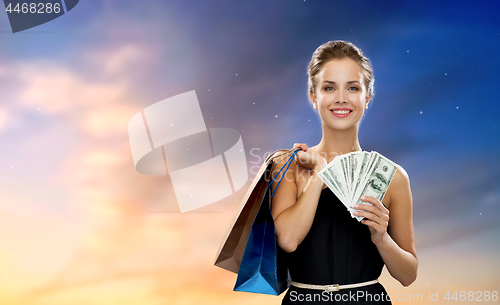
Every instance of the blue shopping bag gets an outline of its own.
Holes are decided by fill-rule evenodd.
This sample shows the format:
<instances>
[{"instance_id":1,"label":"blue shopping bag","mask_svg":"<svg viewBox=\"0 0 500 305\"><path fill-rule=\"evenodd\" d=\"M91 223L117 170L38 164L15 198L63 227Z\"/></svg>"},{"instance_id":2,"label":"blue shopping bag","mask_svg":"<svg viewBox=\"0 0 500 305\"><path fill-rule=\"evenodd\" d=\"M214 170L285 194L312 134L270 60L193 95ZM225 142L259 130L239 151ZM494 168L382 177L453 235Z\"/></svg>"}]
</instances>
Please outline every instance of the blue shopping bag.
<instances>
[{"instance_id":1,"label":"blue shopping bag","mask_svg":"<svg viewBox=\"0 0 500 305\"><path fill-rule=\"evenodd\" d=\"M286 169L272 194L270 187L274 179L269 184L267 188L256 217L252 225L250 233L238 273L237 281L233 290L266 294L278 295L287 289L289 285L285 280L289 277L286 262L285 252L277 245L275 232L274 221L271 212L271 199L289 167L294 157L300 149L296 149L274 178L276 178L286 165ZM270 179L269 175L266 179Z\"/></svg>"}]
</instances>

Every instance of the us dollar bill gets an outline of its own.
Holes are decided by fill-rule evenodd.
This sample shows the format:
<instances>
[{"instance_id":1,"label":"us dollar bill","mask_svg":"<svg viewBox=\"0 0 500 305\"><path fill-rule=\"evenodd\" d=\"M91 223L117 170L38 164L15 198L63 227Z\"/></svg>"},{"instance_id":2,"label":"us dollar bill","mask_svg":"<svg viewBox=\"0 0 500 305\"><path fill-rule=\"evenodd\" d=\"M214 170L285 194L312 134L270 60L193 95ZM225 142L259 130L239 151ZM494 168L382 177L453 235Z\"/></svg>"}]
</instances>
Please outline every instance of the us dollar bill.
<instances>
[{"instance_id":1,"label":"us dollar bill","mask_svg":"<svg viewBox=\"0 0 500 305\"><path fill-rule=\"evenodd\" d=\"M364 169L368 160L368 157L369 153L365 152L360 152L353 154L353 172L352 177L353 175L353 184L352 189L354 194L356 194L360 183L360 179L362 178L364 173Z\"/></svg>"},{"instance_id":2,"label":"us dollar bill","mask_svg":"<svg viewBox=\"0 0 500 305\"><path fill-rule=\"evenodd\" d=\"M333 167L333 163L332 163L321 170L318 174L318 175L323 181L342 202L347 202L347 197L344 191L344 189L343 185L341 181L342 179L337 174Z\"/></svg>"},{"instance_id":3,"label":"us dollar bill","mask_svg":"<svg viewBox=\"0 0 500 305\"><path fill-rule=\"evenodd\" d=\"M396 164L387 158L379 154L378 153L371 170L367 176L366 182L360 192L356 195L356 199L353 203L353 205L349 208L353 213L355 208L351 207L355 204L372 204L370 203L361 201L359 197L365 196L369 196L381 201L385 195L390 184L397 170L397 164ZM359 221L363 219L362 215L354 217Z\"/></svg>"},{"instance_id":4,"label":"us dollar bill","mask_svg":"<svg viewBox=\"0 0 500 305\"><path fill-rule=\"evenodd\" d=\"M355 218L359 221L364 218L360 216L354 216L353 212L356 210L352 207L356 204L371 204L360 200L360 196L369 196L382 201L392 180L397 169L397 164L377 152L358 151L342 155L336 157L317 174L320 178L345 206L350 213L351 217Z\"/></svg>"},{"instance_id":5,"label":"us dollar bill","mask_svg":"<svg viewBox=\"0 0 500 305\"><path fill-rule=\"evenodd\" d=\"M320 178L328 187L342 202L345 201L345 198L341 191L341 190L336 184L335 180L329 175L328 171L322 171L324 172L319 172L318 175Z\"/></svg>"}]
</instances>

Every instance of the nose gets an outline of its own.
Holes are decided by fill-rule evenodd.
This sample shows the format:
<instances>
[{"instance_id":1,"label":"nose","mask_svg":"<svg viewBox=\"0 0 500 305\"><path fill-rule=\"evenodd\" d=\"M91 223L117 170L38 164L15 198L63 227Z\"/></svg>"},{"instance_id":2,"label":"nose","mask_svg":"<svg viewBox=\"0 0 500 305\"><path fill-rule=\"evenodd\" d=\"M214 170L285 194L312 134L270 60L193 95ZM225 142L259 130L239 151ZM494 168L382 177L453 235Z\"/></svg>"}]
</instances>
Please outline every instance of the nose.
<instances>
[{"instance_id":1,"label":"nose","mask_svg":"<svg viewBox=\"0 0 500 305\"><path fill-rule=\"evenodd\" d=\"M337 96L336 103L337 104L343 104L347 103L347 101L345 97L345 93L341 90L337 91L339 92Z\"/></svg>"}]
</instances>

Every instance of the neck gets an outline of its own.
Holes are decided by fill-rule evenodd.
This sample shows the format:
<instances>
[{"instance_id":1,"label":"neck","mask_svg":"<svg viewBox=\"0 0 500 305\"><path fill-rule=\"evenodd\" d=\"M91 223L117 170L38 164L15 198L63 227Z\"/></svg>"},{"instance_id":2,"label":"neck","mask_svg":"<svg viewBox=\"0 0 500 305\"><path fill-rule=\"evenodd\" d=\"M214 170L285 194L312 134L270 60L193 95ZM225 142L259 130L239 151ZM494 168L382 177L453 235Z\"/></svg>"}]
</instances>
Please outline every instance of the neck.
<instances>
[{"instance_id":1,"label":"neck","mask_svg":"<svg viewBox=\"0 0 500 305\"><path fill-rule=\"evenodd\" d=\"M361 149L358 138L358 125L356 125L352 128L347 130L335 130L324 126L322 138L320 142L316 147L316 152L324 156L328 164L335 156L357 151L361 151Z\"/></svg>"}]
</instances>

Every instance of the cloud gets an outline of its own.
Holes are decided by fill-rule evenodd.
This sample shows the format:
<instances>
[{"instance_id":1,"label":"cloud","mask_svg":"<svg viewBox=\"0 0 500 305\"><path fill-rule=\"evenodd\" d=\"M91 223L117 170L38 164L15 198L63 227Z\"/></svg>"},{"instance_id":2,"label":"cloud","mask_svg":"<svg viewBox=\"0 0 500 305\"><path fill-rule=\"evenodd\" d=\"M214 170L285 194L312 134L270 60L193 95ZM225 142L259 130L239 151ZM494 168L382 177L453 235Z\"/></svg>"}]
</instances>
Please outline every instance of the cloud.
<instances>
[{"instance_id":1,"label":"cloud","mask_svg":"<svg viewBox=\"0 0 500 305\"><path fill-rule=\"evenodd\" d=\"M127 125L129 119L144 106L127 85L132 81L125 72L137 65L142 55L141 48L127 44L114 50L96 51L82 57L90 65L103 65L101 80L90 79L85 71L49 61L12 62L7 65L9 76L16 84L16 91L10 90L9 99L19 101L9 108L22 121L17 127L21 129L31 124L27 119L34 109L41 108L40 118L51 128L38 128L31 132L29 137L11 139L12 146L17 148L42 147L38 162L43 162L51 153L60 156L52 167L46 169L41 178L33 177L28 185L26 175L12 181L15 188L2 190L2 199L7 198L10 205L3 204L2 218L10 219L3 223L11 234L0 235L4 247L0 254L0 265L9 266L8 273L17 275L2 287L12 288L12 294L0 294L0 301L13 300L19 304L30 304L46 301L52 304L67 304L69 300L86 300L89 294L103 303L120 299L122 304L134 304L134 298L140 296L141 304L153 303L158 300L177 300L180 304L188 299L194 302L219 304L220 299L236 300L241 297L230 293L235 274L213 267L214 256L238 202L246 189L218 204L219 209L230 213L178 214L174 213L149 213L151 204L169 210L176 207L175 195L167 177L141 175L135 171L128 142ZM20 159L29 160L30 151L19 149ZM62 195L46 196L47 188L55 188ZM37 199L32 209L23 193ZM70 133L71 143L60 137L65 133L61 129ZM185 287L200 287L193 292ZM40 259L33 260L33 253L37 253Z\"/></svg>"},{"instance_id":2,"label":"cloud","mask_svg":"<svg viewBox=\"0 0 500 305\"><path fill-rule=\"evenodd\" d=\"M6 125L7 121L7 111L5 109L1 108L0 109L0 132L5 125Z\"/></svg>"},{"instance_id":3,"label":"cloud","mask_svg":"<svg viewBox=\"0 0 500 305\"><path fill-rule=\"evenodd\" d=\"M54 113L68 112L86 110L90 110L102 104L113 102L124 96L124 89L120 84L100 83L93 83L86 81L72 71L64 67L46 62L40 62L36 63L23 63L13 69L19 71L18 75L25 84L25 87L21 96L21 102L27 106L35 106L40 107L47 111Z\"/></svg>"}]
</instances>

